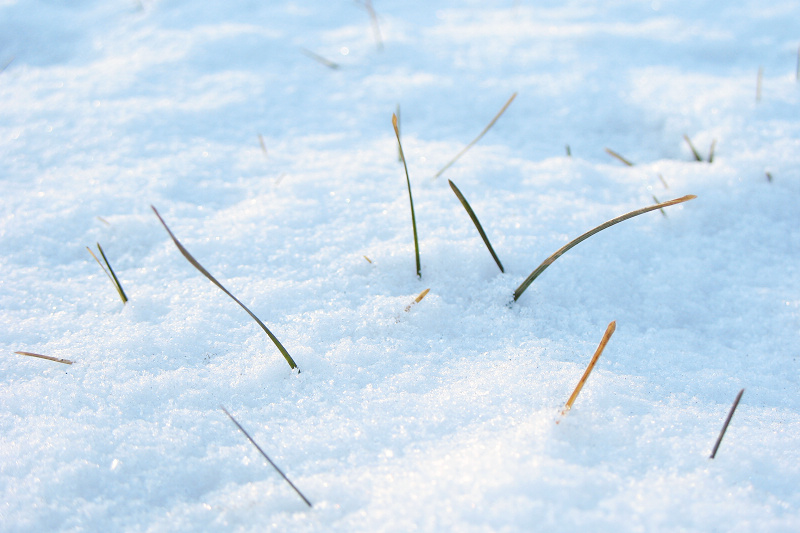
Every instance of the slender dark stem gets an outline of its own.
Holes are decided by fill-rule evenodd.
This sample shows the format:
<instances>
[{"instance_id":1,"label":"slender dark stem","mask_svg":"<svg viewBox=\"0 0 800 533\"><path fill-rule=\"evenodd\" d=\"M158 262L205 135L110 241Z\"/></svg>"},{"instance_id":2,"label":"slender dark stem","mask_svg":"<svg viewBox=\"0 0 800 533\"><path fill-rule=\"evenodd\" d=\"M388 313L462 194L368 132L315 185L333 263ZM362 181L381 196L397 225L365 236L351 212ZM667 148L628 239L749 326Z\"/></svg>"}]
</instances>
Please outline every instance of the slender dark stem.
<instances>
[{"instance_id":1,"label":"slender dark stem","mask_svg":"<svg viewBox=\"0 0 800 533\"><path fill-rule=\"evenodd\" d=\"M476 227L483 241L490 252L501 272L505 272L502 265L478 219L468 202L456 185L450 180L448 180L451 188L467 212L472 221Z\"/></svg>"},{"instance_id":2,"label":"slender dark stem","mask_svg":"<svg viewBox=\"0 0 800 533\"><path fill-rule=\"evenodd\" d=\"M514 301L518 300L519 298L538 276L557 259L567 251L581 242L601 231L618 223L642 214L665 207L677 204L696 198L696 195L689 195L666 202L646 207L615 218L585 233L558 250L537 267L522 284L518 287L514 293Z\"/></svg>"},{"instance_id":3,"label":"slender dark stem","mask_svg":"<svg viewBox=\"0 0 800 533\"><path fill-rule=\"evenodd\" d=\"M721 431L711 453L710 458L714 459L721 442L723 438L734 413L744 392L744 389L741 389L738 394L730 410L724 423Z\"/></svg>"},{"instance_id":4,"label":"slender dark stem","mask_svg":"<svg viewBox=\"0 0 800 533\"><path fill-rule=\"evenodd\" d=\"M415 214L412 195L409 175L406 161L400 140L400 136L397 115L393 114L392 121L397 140L401 158L404 166L405 174L407 181L411 213L414 243L415 249L416 270L418 278L421 278L421 265L417 229L415 218Z\"/></svg>"},{"instance_id":5,"label":"slender dark stem","mask_svg":"<svg viewBox=\"0 0 800 533\"><path fill-rule=\"evenodd\" d=\"M262 321L255 315L240 301L214 278L183 246L177 239L166 224L154 206L151 207L172 239L174 243L184 257L198 270L247 312L265 332L279 350L293 370L298 366L291 357L288 352Z\"/></svg>"},{"instance_id":6,"label":"slender dark stem","mask_svg":"<svg viewBox=\"0 0 800 533\"><path fill-rule=\"evenodd\" d=\"M684 134L683 137L686 142L689 146L691 150L696 161L701 162L702 158L696 149L688 136L689 135Z\"/></svg>"},{"instance_id":7,"label":"slender dark stem","mask_svg":"<svg viewBox=\"0 0 800 533\"><path fill-rule=\"evenodd\" d=\"M608 148L605 148L606 153L615 158L624 164L628 166L634 166L634 163L633 163L618 153Z\"/></svg>"},{"instance_id":8,"label":"slender dark stem","mask_svg":"<svg viewBox=\"0 0 800 533\"><path fill-rule=\"evenodd\" d=\"M114 271L106 257L102 248L98 242L97 245L98 249L103 259L107 266L114 283L124 304L129 300L128 299Z\"/></svg>"},{"instance_id":9,"label":"slender dark stem","mask_svg":"<svg viewBox=\"0 0 800 533\"><path fill-rule=\"evenodd\" d=\"M269 457L240 424L227 410L224 406L220 406L225 413L234 423L238 428L256 448L260 453L294 490L310 508L312 506L311 502L307 499L284 473Z\"/></svg>"}]
</instances>

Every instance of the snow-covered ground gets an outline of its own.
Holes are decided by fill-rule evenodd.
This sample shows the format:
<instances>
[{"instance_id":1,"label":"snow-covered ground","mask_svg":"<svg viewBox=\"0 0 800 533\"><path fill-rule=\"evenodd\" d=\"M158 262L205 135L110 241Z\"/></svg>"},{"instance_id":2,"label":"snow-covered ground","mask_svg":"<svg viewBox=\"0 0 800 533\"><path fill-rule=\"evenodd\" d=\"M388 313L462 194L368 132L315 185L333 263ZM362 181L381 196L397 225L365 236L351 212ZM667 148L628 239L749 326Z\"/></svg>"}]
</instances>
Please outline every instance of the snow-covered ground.
<instances>
[{"instance_id":1,"label":"snow-covered ground","mask_svg":"<svg viewBox=\"0 0 800 533\"><path fill-rule=\"evenodd\" d=\"M379 35L364 3L153 0L0 0L0 106L0 531L800 531L800 208L800 84L797 79L800 7L796 1L651 1L374 0ZM571 239L615 216L688 193L697 199L621 223L585 241L559 259L513 304L512 293L536 266ZM301 369L294 372L256 322L184 259L151 209L151 203L194 257L272 329ZM408 193L390 117L398 108L419 230L422 278L416 276ZM611 320L618 327L569 415L555 423ZM446 180L453 180L472 204L507 271L501 274ZM225 406L314 505L309 509L219 408ZM99 241L130 299L126 306L86 249ZM484 138L436 180L434 174L480 132L515 91L519 95ZM708 456L739 389L746 389L715 460ZM694 161L685 133L705 158L716 141L713 163ZM75 361L67 365L15 354L22 350ZM636 163L630 168L605 153L608 147ZM427 298L404 310L427 287ZM310 52L339 65L329 69Z\"/></svg>"}]
</instances>

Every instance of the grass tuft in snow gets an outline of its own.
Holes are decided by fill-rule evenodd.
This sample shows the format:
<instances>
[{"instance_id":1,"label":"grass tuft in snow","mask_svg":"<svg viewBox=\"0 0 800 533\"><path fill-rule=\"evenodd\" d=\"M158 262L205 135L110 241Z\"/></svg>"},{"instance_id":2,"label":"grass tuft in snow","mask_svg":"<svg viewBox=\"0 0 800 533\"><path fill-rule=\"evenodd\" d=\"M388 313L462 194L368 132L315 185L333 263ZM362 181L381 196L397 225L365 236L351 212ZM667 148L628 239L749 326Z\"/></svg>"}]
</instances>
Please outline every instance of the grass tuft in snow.
<instances>
[{"instance_id":1,"label":"grass tuft in snow","mask_svg":"<svg viewBox=\"0 0 800 533\"><path fill-rule=\"evenodd\" d=\"M16 351L13 353L20 355L38 358L45 359L47 360L65 364L72 365L73 361L65 359L57 358L50 356L38 354L30 352L22 351Z\"/></svg>"},{"instance_id":2,"label":"grass tuft in snow","mask_svg":"<svg viewBox=\"0 0 800 533\"><path fill-rule=\"evenodd\" d=\"M741 389L737 395L731 408L729 412L714 446L711 454L709 459L714 459L723 438L734 413L744 392L744 389Z\"/></svg>"},{"instance_id":3,"label":"grass tuft in snow","mask_svg":"<svg viewBox=\"0 0 800 533\"><path fill-rule=\"evenodd\" d=\"M561 413L562 417L566 415L570 410L602 353L616 328L616 322L612 321L608 326L595 353L586 369Z\"/></svg>"},{"instance_id":4,"label":"grass tuft in snow","mask_svg":"<svg viewBox=\"0 0 800 533\"><path fill-rule=\"evenodd\" d=\"M501 109L480 134L463 149L441 169L435 174L434 179L437 178L451 166L486 134L502 115L510 105L517 95L515 91Z\"/></svg>"},{"instance_id":5,"label":"grass tuft in snow","mask_svg":"<svg viewBox=\"0 0 800 533\"><path fill-rule=\"evenodd\" d=\"M623 163L628 166L634 166L634 164L630 161L618 153L608 148L605 148L606 153L622 162Z\"/></svg>"},{"instance_id":6,"label":"grass tuft in snow","mask_svg":"<svg viewBox=\"0 0 800 533\"><path fill-rule=\"evenodd\" d=\"M177 239L166 224L154 206L151 207L175 244L184 257L198 270L247 312L265 332L269 337L284 357L292 369L298 368L296 364L285 348L260 319L255 315L239 300L215 279L183 246Z\"/></svg>"},{"instance_id":7,"label":"grass tuft in snow","mask_svg":"<svg viewBox=\"0 0 800 533\"><path fill-rule=\"evenodd\" d=\"M97 262L112 282L116 289L124 305L128 300L128 299L118 279L106 257L99 243L97 243L98 249L107 267L107 271L106 269L89 247L85 247Z\"/></svg>"},{"instance_id":8,"label":"grass tuft in snow","mask_svg":"<svg viewBox=\"0 0 800 533\"><path fill-rule=\"evenodd\" d=\"M516 301L540 274L556 260L567 251L573 247L599 232L618 223L642 214L655 210L685 202L697 197L694 195L687 195L680 198L639 209L620 216L610 220L583 234L561 248L549 257L534 270L522 284L518 287L514 293L514 301Z\"/></svg>"},{"instance_id":9,"label":"grass tuft in snow","mask_svg":"<svg viewBox=\"0 0 800 533\"><path fill-rule=\"evenodd\" d=\"M504 269L499 259L489 241L489 240L478 219L468 202L456 185L450 180L448 180L451 188L467 212L472 221L476 227L482 239L502 273Z\"/></svg>"},{"instance_id":10,"label":"grass tuft in snow","mask_svg":"<svg viewBox=\"0 0 800 533\"><path fill-rule=\"evenodd\" d=\"M407 182L410 204L412 223L415 250L416 268L417 276L421 279L421 266L419 250L418 236L412 195L409 175L406 161L400 140L400 136L398 124L397 115L393 113L392 120L393 127L396 134L401 159L403 163Z\"/></svg>"},{"instance_id":11,"label":"grass tuft in snow","mask_svg":"<svg viewBox=\"0 0 800 533\"><path fill-rule=\"evenodd\" d=\"M225 407L221 406L221 408L237 427L247 438L260 453L269 463L295 491L309 507L313 507L311 503L299 490L283 472L268 456L254 440L249 434L227 410Z\"/></svg>"}]
</instances>

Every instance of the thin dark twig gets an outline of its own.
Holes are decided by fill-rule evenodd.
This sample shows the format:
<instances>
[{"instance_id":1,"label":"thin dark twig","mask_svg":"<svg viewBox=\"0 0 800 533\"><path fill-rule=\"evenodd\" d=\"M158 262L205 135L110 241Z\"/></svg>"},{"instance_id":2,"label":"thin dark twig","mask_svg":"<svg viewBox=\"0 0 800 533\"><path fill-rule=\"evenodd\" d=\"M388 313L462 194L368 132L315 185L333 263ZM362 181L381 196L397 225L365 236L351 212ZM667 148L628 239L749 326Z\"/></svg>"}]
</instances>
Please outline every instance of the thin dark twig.
<instances>
[{"instance_id":1,"label":"thin dark twig","mask_svg":"<svg viewBox=\"0 0 800 533\"><path fill-rule=\"evenodd\" d=\"M198 270L247 312L265 332L279 350L293 370L298 366L291 357L288 352L262 321L255 315L239 300L215 279L183 246L177 239L166 224L154 206L150 205L170 236L176 246L185 258Z\"/></svg>"},{"instance_id":2,"label":"thin dark twig","mask_svg":"<svg viewBox=\"0 0 800 533\"><path fill-rule=\"evenodd\" d=\"M710 458L714 459L721 442L723 438L734 413L744 392L744 389L741 389L738 394L730 410L724 423L721 431L711 453Z\"/></svg>"},{"instance_id":3,"label":"thin dark twig","mask_svg":"<svg viewBox=\"0 0 800 533\"><path fill-rule=\"evenodd\" d=\"M256 448L260 453L269 463L273 467L304 501L309 507L312 507L311 502L307 499L284 473L269 457L241 425L227 410L224 406L220 406L225 413L234 423L238 428Z\"/></svg>"}]
</instances>

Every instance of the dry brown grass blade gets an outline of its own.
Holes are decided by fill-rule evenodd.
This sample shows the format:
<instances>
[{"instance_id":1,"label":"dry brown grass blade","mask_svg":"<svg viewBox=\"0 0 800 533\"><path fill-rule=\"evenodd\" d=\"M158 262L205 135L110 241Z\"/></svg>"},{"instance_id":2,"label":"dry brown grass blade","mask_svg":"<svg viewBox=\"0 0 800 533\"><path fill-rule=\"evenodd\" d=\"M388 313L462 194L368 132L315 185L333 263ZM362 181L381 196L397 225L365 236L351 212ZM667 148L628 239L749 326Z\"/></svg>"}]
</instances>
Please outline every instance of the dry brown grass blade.
<instances>
[{"instance_id":1,"label":"dry brown grass blade","mask_svg":"<svg viewBox=\"0 0 800 533\"><path fill-rule=\"evenodd\" d=\"M434 179L437 178L451 166L486 134L502 115L510 105L518 94L515 92L496 115L478 136L463 149L449 162L440 170L435 174Z\"/></svg>"},{"instance_id":2,"label":"dry brown grass blade","mask_svg":"<svg viewBox=\"0 0 800 533\"><path fill-rule=\"evenodd\" d=\"M628 166L634 166L634 164L630 161L618 153L608 148L605 148L606 153L622 162L624 164Z\"/></svg>"},{"instance_id":3,"label":"dry brown grass blade","mask_svg":"<svg viewBox=\"0 0 800 533\"><path fill-rule=\"evenodd\" d=\"M21 355L38 358L44 359L64 364L72 365L73 361L65 359L58 358L34 353L22 351L16 351L13 353Z\"/></svg>"},{"instance_id":4,"label":"dry brown grass blade","mask_svg":"<svg viewBox=\"0 0 800 533\"><path fill-rule=\"evenodd\" d=\"M412 306L420 302L429 293L430 289L431 288L427 288L420 293L413 302L406 307L404 311L407 312L412 308Z\"/></svg>"},{"instance_id":5,"label":"dry brown grass blade","mask_svg":"<svg viewBox=\"0 0 800 533\"><path fill-rule=\"evenodd\" d=\"M570 410L602 353L615 330L616 326L616 322L612 321L608 326L597 349L588 366L561 413L562 417L566 415Z\"/></svg>"}]
</instances>

